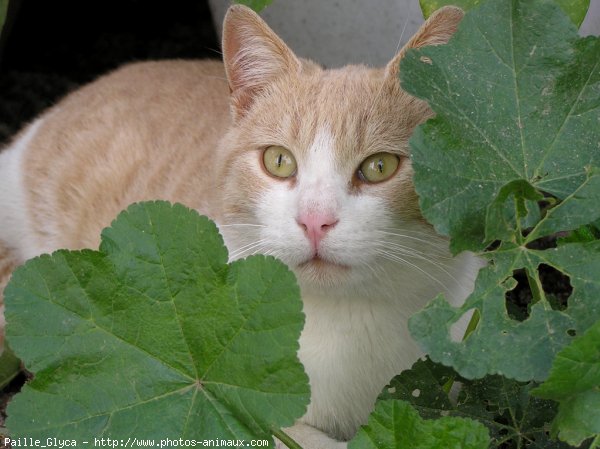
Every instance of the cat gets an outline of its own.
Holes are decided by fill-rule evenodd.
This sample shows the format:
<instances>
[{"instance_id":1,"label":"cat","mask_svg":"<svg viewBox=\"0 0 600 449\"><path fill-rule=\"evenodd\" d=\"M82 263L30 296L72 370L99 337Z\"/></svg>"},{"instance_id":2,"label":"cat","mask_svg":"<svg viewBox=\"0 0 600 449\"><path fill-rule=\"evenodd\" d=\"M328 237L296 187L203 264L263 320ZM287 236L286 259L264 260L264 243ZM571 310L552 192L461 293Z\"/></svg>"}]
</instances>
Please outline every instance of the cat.
<instances>
[{"instance_id":1,"label":"cat","mask_svg":"<svg viewBox=\"0 0 600 449\"><path fill-rule=\"evenodd\" d=\"M435 12L384 69L355 66L326 70L312 62L297 57L257 14L242 5L231 6L223 24L223 61L170 61L134 63L119 69L74 92L29 124L0 155L0 274L5 283L11 268L34 256L61 248L98 247L100 231L123 209L135 201L161 199L182 203L216 220L233 260L255 253L271 254L281 259L296 273L301 289L306 323L300 338L299 357L310 379L311 401L305 416L287 431L306 448L341 448L365 422L378 394L393 376L409 366L422 354L407 331L407 319L441 291L456 305L470 292L479 263L471 253L451 258L447 240L437 235L421 215L413 185L408 140L415 127L434 115L426 103L403 92L398 77L400 60L409 48L447 43L462 18L462 10L449 6Z\"/></svg>"}]
</instances>

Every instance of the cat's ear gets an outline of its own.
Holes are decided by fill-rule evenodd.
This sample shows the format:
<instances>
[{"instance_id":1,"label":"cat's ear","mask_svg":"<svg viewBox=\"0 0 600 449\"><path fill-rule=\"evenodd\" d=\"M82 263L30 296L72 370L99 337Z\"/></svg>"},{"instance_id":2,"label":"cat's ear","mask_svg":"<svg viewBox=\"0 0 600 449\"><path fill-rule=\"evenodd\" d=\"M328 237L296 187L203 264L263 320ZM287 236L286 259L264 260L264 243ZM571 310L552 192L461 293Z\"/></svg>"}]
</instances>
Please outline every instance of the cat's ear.
<instances>
[{"instance_id":1,"label":"cat's ear","mask_svg":"<svg viewBox=\"0 0 600 449\"><path fill-rule=\"evenodd\" d=\"M228 10L224 20L222 49L226 73L231 93L233 113L237 116L242 116L248 110L256 96L273 80L287 73L299 72L301 68L301 62L286 45L253 10L242 5L233 5Z\"/></svg>"},{"instance_id":2,"label":"cat's ear","mask_svg":"<svg viewBox=\"0 0 600 449\"><path fill-rule=\"evenodd\" d=\"M453 6L446 6L435 11L398 53L387 66L385 73L387 78L398 79L400 61L408 49L421 47L431 45L439 45L447 43L451 37L456 31L464 13L460 8Z\"/></svg>"}]
</instances>

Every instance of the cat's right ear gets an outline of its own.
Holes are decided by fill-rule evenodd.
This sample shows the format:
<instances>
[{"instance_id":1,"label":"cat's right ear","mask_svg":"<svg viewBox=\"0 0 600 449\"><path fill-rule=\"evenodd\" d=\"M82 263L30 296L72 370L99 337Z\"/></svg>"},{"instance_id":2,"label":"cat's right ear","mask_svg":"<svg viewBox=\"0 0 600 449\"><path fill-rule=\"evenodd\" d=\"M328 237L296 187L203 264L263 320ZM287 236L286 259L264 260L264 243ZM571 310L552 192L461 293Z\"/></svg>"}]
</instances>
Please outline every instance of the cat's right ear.
<instances>
[{"instance_id":1,"label":"cat's right ear","mask_svg":"<svg viewBox=\"0 0 600 449\"><path fill-rule=\"evenodd\" d=\"M222 48L226 73L231 93L232 109L236 118L242 116L247 112L256 96L273 80L287 73L298 73L301 68L301 62L286 45L253 10L242 5L233 5L228 10L224 20Z\"/></svg>"},{"instance_id":2,"label":"cat's right ear","mask_svg":"<svg viewBox=\"0 0 600 449\"><path fill-rule=\"evenodd\" d=\"M396 80L398 79L400 61L404 56L408 49L422 47L430 45L437 45L446 44L457 30L458 26L464 15L463 9L453 6L445 6L435 11L420 28L386 67L386 78Z\"/></svg>"}]
</instances>

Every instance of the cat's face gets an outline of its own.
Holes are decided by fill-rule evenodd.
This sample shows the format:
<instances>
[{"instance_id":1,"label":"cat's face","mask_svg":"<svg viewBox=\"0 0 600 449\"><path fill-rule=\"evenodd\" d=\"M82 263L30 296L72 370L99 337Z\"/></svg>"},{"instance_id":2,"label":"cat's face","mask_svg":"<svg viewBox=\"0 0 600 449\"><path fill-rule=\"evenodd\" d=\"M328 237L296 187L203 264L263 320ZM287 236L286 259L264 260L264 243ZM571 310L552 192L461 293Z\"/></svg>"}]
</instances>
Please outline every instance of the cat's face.
<instances>
[{"instance_id":1,"label":"cat's face","mask_svg":"<svg viewBox=\"0 0 600 449\"><path fill-rule=\"evenodd\" d=\"M281 44L261 22L259 28L246 27L252 34L249 47L240 46L241 37L236 33L235 49L228 49L238 56L227 66L227 34L225 35L226 66L233 92L233 111L236 121L226 140L227 161L222 176L224 184L225 225L223 228L233 259L256 253L275 255L294 270L303 288L372 288L372 281L385 284L391 273L396 277L394 280L404 281L434 270L440 259L448 256L446 243L422 220L412 182L408 140L415 126L432 115L425 103L411 97L401 90L397 79L397 58L385 70L354 66L328 71L297 59L290 52L281 57ZM270 73L253 73L262 67L270 67ZM405 266L400 279L398 279L399 265ZM276 55L270 51L275 38ZM236 70L247 70L249 73L236 73Z\"/></svg>"}]
</instances>

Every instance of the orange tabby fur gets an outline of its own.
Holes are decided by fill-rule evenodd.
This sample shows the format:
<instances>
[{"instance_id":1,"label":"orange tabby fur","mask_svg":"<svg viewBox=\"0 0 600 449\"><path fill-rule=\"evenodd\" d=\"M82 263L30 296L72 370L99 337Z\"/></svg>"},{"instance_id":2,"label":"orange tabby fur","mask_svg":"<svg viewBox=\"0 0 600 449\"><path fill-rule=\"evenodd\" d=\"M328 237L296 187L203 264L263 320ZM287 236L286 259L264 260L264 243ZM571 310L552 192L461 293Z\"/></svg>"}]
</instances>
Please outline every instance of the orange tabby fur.
<instances>
[{"instance_id":1,"label":"orange tabby fur","mask_svg":"<svg viewBox=\"0 0 600 449\"><path fill-rule=\"evenodd\" d=\"M215 163L217 146L230 125L227 81L219 62L165 61L143 63L126 66L73 93L49 112L29 148L24 172L29 194L31 220L38 243L49 251L61 247L70 248L97 247L101 230L127 205L137 201L160 198L183 203L220 219L213 196L216 191L211 166ZM68 132L62 127L62 123L69 123Z\"/></svg>"},{"instance_id":2,"label":"orange tabby fur","mask_svg":"<svg viewBox=\"0 0 600 449\"><path fill-rule=\"evenodd\" d=\"M426 103L403 92L397 77L399 61L407 48L447 42L463 15L458 8L445 8L431 18L386 68L374 69L356 65L334 70L323 70L314 63L297 58L258 16L242 6L231 7L225 21L223 49L225 65L214 61L170 61L137 63L120 69L71 94L41 116L21 158L23 201L18 210L23 216L26 241L0 241L0 282L4 282L11 267L29 257L61 248L98 247L100 232L123 209L135 201L161 199L184 203L222 224L252 222L260 193L283 181L288 190L293 190L297 180L275 180L261 167L260 150L270 145L280 145L292 151L298 161L309 160L316 136L329 135L335 147L335 173L346 180L350 197L364 195L378 199L389 214L422 228L438 252L448 254L446 241L438 237L422 219L413 187L408 140L415 127L433 115ZM374 368L373 384L356 397L360 404L348 404L340 419L328 401L317 411L318 398L314 398L304 422L341 438L349 438L365 418L378 392L395 371L410 364L419 351L412 343L397 361L374 360L386 369ZM373 286L343 286L351 278L338 268L309 263L295 267L303 292L307 322L300 346L320 340L319 330L332 327L321 321L320 303L329 308L334 304L310 299L327 290L337 302L339 290L373 294ZM355 176L359 162L374 153L384 151L399 155L401 162L397 175L381 184L366 185ZM404 303L390 306L404 320L432 296L416 284ZM325 440L302 424L289 431L310 447L337 447L333 440ZM391 298L374 298L367 314L386 316ZM222 228L227 242L243 242L244 229ZM368 334L363 340L380 346L394 341L383 334ZM363 306L351 302L342 312L354 320ZM318 378L319 364L305 365L311 380ZM371 348L357 348L371 364ZM462 290L454 297L455 302L465 295ZM461 264L447 269L461 271ZM348 391L357 390L349 380ZM405 330L398 338L409 338Z\"/></svg>"}]
</instances>

